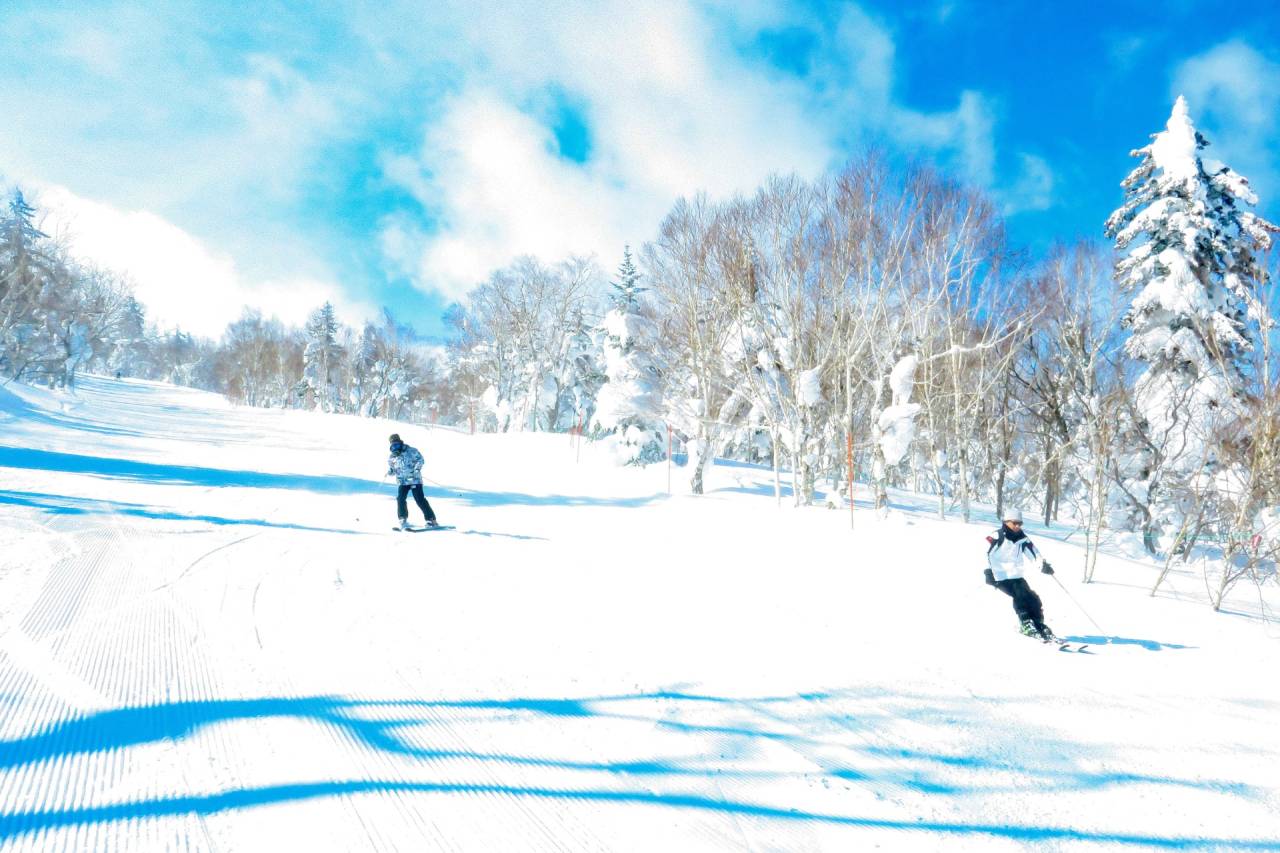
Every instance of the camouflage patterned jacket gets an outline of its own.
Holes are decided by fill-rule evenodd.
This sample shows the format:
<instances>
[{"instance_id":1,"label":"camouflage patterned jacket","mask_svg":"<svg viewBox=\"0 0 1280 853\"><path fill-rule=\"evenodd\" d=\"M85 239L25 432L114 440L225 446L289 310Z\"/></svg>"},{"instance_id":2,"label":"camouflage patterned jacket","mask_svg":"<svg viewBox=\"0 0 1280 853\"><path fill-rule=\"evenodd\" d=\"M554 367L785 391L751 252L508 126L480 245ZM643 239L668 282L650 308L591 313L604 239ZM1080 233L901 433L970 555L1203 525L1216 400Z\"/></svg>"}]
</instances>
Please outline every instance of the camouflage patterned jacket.
<instances>
[{"instance_id":1,"label":"camouflage patterned jacket","mask_svg":"<svg viewBox=\"0 0 1280 853\"><path fill-rule=\"evenodd\" d=\"M406 445L400 453L390 455L387 474L395 476L400 485L413 485L422 483L421 471L424 461L422 454L416 448Z\"/></svg>"}]
</instances>

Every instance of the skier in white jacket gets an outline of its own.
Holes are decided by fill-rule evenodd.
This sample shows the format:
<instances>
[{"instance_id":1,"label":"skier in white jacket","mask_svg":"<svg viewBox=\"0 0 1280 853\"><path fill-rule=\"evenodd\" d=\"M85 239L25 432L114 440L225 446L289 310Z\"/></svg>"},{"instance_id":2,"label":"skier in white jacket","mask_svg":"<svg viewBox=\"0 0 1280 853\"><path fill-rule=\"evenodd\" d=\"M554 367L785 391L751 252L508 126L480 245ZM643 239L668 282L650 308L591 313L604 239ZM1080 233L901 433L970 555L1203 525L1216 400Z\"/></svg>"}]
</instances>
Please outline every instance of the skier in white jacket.
<instances>
[{"instance_id":1,"label":"skier in white jacket","mask_svg":"<svg viewBox=\"0 0 1280 853\"><path fill-rule=\"evenodd\" d=\"M987 556L988 567L984 572L986 582L1009 595L1013 600L1013 606L1021 623L1021 631L1024 635L1038 637L1048 642L1057 638L1044 621L1043 604L1039 597L1029 586L1024 576L1025 572L1037 568L1043 573L1051 575L1055 572L1050 564L1042 557L1022 528L1022 513L1018 510L1005 511L1001 528L986 538L989 545Z\"/></svg>"}]
</instances>

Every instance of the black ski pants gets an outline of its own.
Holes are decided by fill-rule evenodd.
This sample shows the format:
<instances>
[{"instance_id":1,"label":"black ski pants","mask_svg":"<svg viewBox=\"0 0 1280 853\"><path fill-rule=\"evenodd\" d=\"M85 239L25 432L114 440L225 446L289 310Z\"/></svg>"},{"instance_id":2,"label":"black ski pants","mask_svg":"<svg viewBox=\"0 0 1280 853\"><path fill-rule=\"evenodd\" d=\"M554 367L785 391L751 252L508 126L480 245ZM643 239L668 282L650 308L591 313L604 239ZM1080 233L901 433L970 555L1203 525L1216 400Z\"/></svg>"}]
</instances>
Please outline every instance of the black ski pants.
<instances>
[{"instance_id":1,"label":"black ski pants","mask_svg":"<svg viewBox=\"0 0 1280 853\"><path fill-rule=\"evenodd\" d=\"M407 495L412 491L415 502L424 515L426 521L431 522L436 520L435 515L423 492L423 487L421 483L415 484L399 484L397 495L397 512L400 519L408 519Z\"/></svg>"},{"instance_id":2,"label":"black ski pants","mask_svg":"<svg viewBox=\"0 0 1280 853\"><path fill-rule=\"evenodd\" d=\"M1041 599L1031 588L1023 577L996 581L996 587L1013 598L1013 606L1020 621L1030 620L1038 629L1044 626L1043 606Z\"/></svg>"}]
</instances>

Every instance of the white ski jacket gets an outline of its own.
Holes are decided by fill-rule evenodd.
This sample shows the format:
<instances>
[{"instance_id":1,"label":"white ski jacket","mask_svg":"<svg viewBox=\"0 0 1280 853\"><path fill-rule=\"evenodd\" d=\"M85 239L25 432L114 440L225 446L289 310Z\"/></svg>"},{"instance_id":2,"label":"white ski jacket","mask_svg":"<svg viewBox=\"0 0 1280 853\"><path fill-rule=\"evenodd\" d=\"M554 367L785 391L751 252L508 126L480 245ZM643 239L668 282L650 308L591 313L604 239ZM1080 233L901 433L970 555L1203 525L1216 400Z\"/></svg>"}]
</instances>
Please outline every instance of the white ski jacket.
<instances>
[{"instance_id":1,"label":"white ski jacket","mask_svg":"<svg viewBox=\"0 0 1280 853\"><path fill-rule=\"evenodd\" d=\"M1023 578L1028 571L1033 569L1038 570L1042 567L1043 559L1029 537L1025 536L1014 543L1004 537L1001 530L997 530L986 539L990 544L987 556L988 564L996 581Z\"/></svg>"},{"instance_id":2,"label":"white ski jacket","mask_svg":"<svg viewBox=\"0 0 1280 853\"><path fill-rule=\"evenodd\" d=\"M390 454L388 466L388 475L393 475L397 478L397 482L402 485L418 485L422 483L421 471L424 461L422 454L416 448L406 445L400 454Z\"/></svg>"}]
</instances>

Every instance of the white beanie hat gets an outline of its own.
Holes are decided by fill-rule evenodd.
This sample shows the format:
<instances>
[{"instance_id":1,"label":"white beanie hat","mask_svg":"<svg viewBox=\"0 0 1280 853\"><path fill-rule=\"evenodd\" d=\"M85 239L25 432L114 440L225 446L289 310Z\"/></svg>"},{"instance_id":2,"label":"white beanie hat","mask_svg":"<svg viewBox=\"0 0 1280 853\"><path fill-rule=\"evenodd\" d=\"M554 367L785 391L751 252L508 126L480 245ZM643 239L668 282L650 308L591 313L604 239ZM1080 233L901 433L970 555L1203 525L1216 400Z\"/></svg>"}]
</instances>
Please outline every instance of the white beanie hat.
<instances>
[{"instance_id":1,"label":"white beanie hat","mask_svg":"<svg viewBox=\"0 0 1280 853\"><path fill-rule=\"evenodd\" d=\"M1012 521L1023 522L1023 516L1020 510L1016 509L1010 509L1005 511L1002 517L1002 521Z\"/></svg>"}]
</instances>

